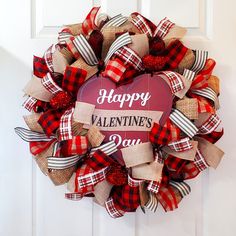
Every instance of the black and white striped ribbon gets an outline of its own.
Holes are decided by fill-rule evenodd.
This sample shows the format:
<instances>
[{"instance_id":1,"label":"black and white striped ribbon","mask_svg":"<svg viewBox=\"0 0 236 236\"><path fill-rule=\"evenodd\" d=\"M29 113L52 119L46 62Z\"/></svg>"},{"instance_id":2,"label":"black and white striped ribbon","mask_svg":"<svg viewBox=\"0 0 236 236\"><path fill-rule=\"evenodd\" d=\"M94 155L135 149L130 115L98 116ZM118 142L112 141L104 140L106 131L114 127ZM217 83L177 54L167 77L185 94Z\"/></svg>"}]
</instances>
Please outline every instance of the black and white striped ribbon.
<instances>
[{"instance_id":1,"label":"black and white striped ribbon","mask_svg":"<svg viewBox=\"0 0 236 236\"><path fill-rule=\"evenodd\" d=\"M184 69L183 76L190 81L193 81L196 73L193 71L188 69Z\"/></svg>"},{"instance_id":2,"label":"black and white striped ribbon","mask_svg":"<svg viewBox=\"0 0 236 236\"><path fill-rule=\"evenodd\" d=\"M102 145L98 147L94 148L91 149L90 153L91 157L95 152L96 151L99 149L107 155L110 155L117 151L117 147L115 142L113 140L109 142Z\"/></svg>"},{"instance_id":3,"label":"black and white striped ribbon","mask_svg":"<svg viewBox=\"0 0 236 236\"><path fill-rule=\"evenodd\" d=\"M172 109L172 111L169 117L172 122L176 125L187 135L191 138L197 134L198 130L198 128L182 113L178 110L176 109Z\"/></svg>"},{"instance_id":4,"label":"black and white striped ribbon","mask_svg":"<svg viewBox=\"0 0 236 236\"><path fill-rule=\"evenodd\" d=\"M126 33L125 33L120 36L114 41L110 47L108 52L104 61L105 63L106 65L107 63L114 53L119 49L126 45L131 43L132 41L131 37L127 31Z\"/></svg>"},{"instance_id":5,"label":"black and white striped ribbon","mask_svg":"<svg viewBox=\"0 0 236 236\"><path fill-rule=\"evenodd\" d=\"M209 87L206 88L198 90L192 90L191 92L198 95L202 96L211 100L215 103L216 102L218 98L217 95L214 90Z\"/></svg>"},{"instance_id":6,"label":"black and white striped ribbon","mask_svg":"<svg viewBox=\"0 0 236 236\"><path fill-rule=\"evenodd\" d=\"M170 181L169 184L177 189L180 193L182 197L182 198L187 195L191 192L191 189L189 185L184 182L180 182Z\"/></svg>"},{"instance_id":7,"label":"black and white striped ribbon","mask_svg":"<svg viewBox=\"0 0 236 236\"><path fill-rule=\"evenodd\" d=\"M104 25L101 30L108 27L118 27L125 23L128 19L127 17L122 16L122 14L118 14L120 15L117 15L113 17L106 23Z\"/></svg>"},{"instance_id":8,"label":"black and white striped ribbon","mask_svg":"<svg viewBox=\"0 0 236 236\"><path fill-rule=\"evenodd\" d=\"M195 61L191 69L192 71L196 72L196 74L204 68L206 62L208 57L208 53L207 51L197 50L195 52Z\"/></svg>"},{"instance_id":9,"label":"black and white striped ribbon","mask_svg":"<svg viewBox=\"0 0 236 236\"><path fill-rule=\"evenodd\" d=\"M76 36L73 42L75 46L83 58L86 62L88 64L92 66L98 64L98 60L92 48L86 39L81 33L80 35Z\"/></svg>"},{"instance_id":10,"label":"black and white striped ribbon","mask_svg":"<svg viewBox=\"0 0 236 236\"><path fill-rule=\"evenodd\" d=\"M58 33L58 43L61 44L66 44L67 43L67 39L68 41L72 35L72 34L66 31L63 31L62 29L62 31Z\"/></svg>"},{"instance_id":11,"label":"black and white striped ribbon","mask_svg":"<svg viewBox=\"0 0 236 236\"><path fill-rule=\"evenodd\" d=\"M45 142L50 141L54 138L55 138L55 136L51 136L49 137L45 134L34 131L29 130L21 127L16 127L15 130L16 134L24 140L24 141L29 142L35 142L40 141L44 142L45 140Z\"/></svg>"},{"instance_id":12,"label":"black and white striped ribbon","mask_svg":"<svg viewBox=\"0 0 236 236\"><path fill-rule=\"evenodd\" d=\"M146 208L154 212L156 212L158 205L158 201L154 193L150 192L149 193L149 199L147 203L145 205Z\"/></svg>"},{"instance_id":13,"label":"black and white striped ribbon","mask_svg":"<svg viewBox=\"0 0 236 236\"><path fill-rule=\"evenodd\" d=\"M85 155L80 155L82 156L74 155L76 156L64 157L56 157L52 156L47 158L48 162L48 168L51 169L55 169L59 170L66 169L73 166L77 164L78 161L82 159Z\"/></svg>"}]
</instances>

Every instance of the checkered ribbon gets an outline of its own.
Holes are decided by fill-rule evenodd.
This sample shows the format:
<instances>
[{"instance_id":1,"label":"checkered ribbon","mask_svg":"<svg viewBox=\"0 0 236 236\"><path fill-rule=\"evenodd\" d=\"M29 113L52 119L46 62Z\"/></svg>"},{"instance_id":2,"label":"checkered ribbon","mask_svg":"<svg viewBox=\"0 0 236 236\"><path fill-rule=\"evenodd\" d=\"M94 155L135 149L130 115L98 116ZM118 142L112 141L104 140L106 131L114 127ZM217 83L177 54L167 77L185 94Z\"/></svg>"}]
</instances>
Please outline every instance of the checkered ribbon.
<instances>
[{"instance_id":1,"label":"checkered ribbon","mask_svg":"<svg viewBox=\"0 0 236 236\"><path fill-rule=\"evenodd\" d=\"M151 181L148 183L147 190L149 191L156 194L156 192L157 194L160 188L160 181Z\"/></svg>"},{"instance_id":2,"label":"checkered ribbon","mask_svg":"<svg viewBox=\"0 0 236 236\"><path fill-rule=\"evenodd\" d=\"M191 162L185 165L184 166L181 172L183 175L184 180L195 178L200 172L194 163L195 162Z\"/></svg>"},{"instance_id":3,"label":"checkered ribbon","mask_svg":"<svg viewBox=\"0 0 236 236\"><path fill-rule=\"evenodd\" d=\"M85 35L87 35L97 27L95 23L96 16L100 8L101 7L93 7L86 17L82 24L82 29Z\"/></svg>"},{"instance_id":4,"label":"checkered ribbon","mask_svg":"<svg viewBox=\"0 0 236 236\"><path fill-rule=\"evenodd\" d=\"M141 32L144 34L149 35L147 36L151 37L153 36L152 31L145 17L144 17L140 14L136 13L138 14L131 14L132 18L132 21L131 21L139 30Z\"/></svg>"},{"instance_id":5,"label":"checkered ribbon","mask_svg":"<svg viewBox=\"0 0 236 236\"><path fill-rule=\"evenodd\" d=\"M65 193L65 199L66 199L74 201L78 201L82 199L83 198L83 194L79 193Z\"/></svg>"},{"instance_id":6,"label":"checkered ribbon","mask_svg":"<svg viewBox=\"0 0 236 236\"><path fill-rule=\"evenodd\" d=\"M198 130L198 128L182 113L178 110L176 109L172 109L172 111L169 117L172 122L176 125L187 135L191 138L197 134Z\"/></svg>"},{"instance_id":7,"label":"checkered ribbon","mask_svg":"<svg viewBox=\"0 0 236 236\"><path fill-rule=\"evenodd\" d=\"M47 142L43 141L32 141L28 144L30 144L30 151L32 155L37 155L48 149L54 142L57 143L56 140L56 138L52 139L50 139L52 140Z\"/></svg>"},{"instance_id":8,"label":"checkered ribbon","mask_svg":"<svg viewBox=\"0 0 236 236\"><path fill-rule=\"evenodd\" d=\"M209 167L200 151L197 149L196 155L194 161L195 166L196 166L199 171L202 171Z\"/></svg>"},{"instance_id":9,"label":"checkered ribbon","mask_svg":"<svg viewBox=\"0 0 236 236\"><path fill-rule=\"evenodd\" d=\"M30 96L28 96L28 97L24 102L22 105L24 108L31 112L33 109L38 100L37 99Z\"/></svg>"},{"instance_id":10,"label":"checkered ribbon","mask_svg":"<svg viewBox=\"0 0 236 236\"><path fill-rule=\"evenodd\" d=\"M105 207L109 215L113 218L117 218L122 217L125 213L125 211L119 209L115 206L113 198L109 198L105 203Z\"/></svg>"},{"instance_id":11,"label":"checkered ribbon","mask_svg":"<svg viewBox=\"0 0 236 236\"><path fill-rule=\"evenodd\" d=\"M115 82L119 82L123 75L126 70L126 65L125 67L124 62L117 58L109 60L107 64L104 72L102 72L103 77L107 77L114 81Z\"/></svg>"},{"instance_id":12,"label":"checkered ribbon","mask_svg":"<svg viewBox=\"0 0 236 236\"><path fill-rule=\"evenodd\" d=\"M119 14L113 17L107 22L104 24L101 30L108 27L118 27L125 23L128 19L127 17L123 16L121 15L123 14Z\"/></svg>"},{"instance_id":13,"label":"checkered ribbon","mask_svg":"<svg viewBox=\"0 0 236 236\"><path fill-rule=\"evenodd\" d=\"M109 167L106 167L98 171L94 171L90 173L80 176L77 178L79 187L82 188L92 185L93 186L102 181L106 178L106 175L109 169Z\"/></svg>"},{"instance_id":14,"label":"checkered ribbon","mask_svg":"<svg viewBox=\"0 0 236 236\"><path fill-rule=\"evenodd\" d=\"M49 71L45 60L44 58L39 58L41 57L34 56L33 61L33 74L38 77L41 78L43 78L47 73Z\"/></svg>"},{"instance_id":15,"label":"checkered ribbon","mask_svg":"<svg viewBox=\"0 0 236 236\"><path fill-rule=\"evenodd\" d=\"M174 94L185 88L182 77L183 76L175 72L169 71L162 71L156 74L163 75L168 79L168 82L169 80L171 90L173 94Z\"/></svg>"},{"instance_id":16,"label":"checkered ribbon","mask_svg":"<svg viewBox=\"0 0 236 236\"><path fill-rule=\"evenodd\" d=\"M64 156L81 155L86 154L88 150L89 146L88 139L86 136L72 136L72 139L61 142L61 154Z\"/></svg>"},{"instance_id":17,"label":"checkered ribbon","mask_svg":"<svg viewBox=\"0 0 236 236\"><path fill-rule=\"evenodd\" d=\"M171 181L169 182L170 186L171 186L177 189L179 192L182 198L189 194L191 191L191 189L189 185L188 184L184 182L179 182Z\"/></svg>"},{"instance_id":18,"label":"checkered ribbon","mask_svg":"<svg viewBox=\"0 0 236 236\"><path fill-rule=\"evenodd\" d=\"M114 163L114 161L111 157L107 155L102 151L99 149L97 150L96 150L94 154L87 159L86 162L93 170L97 171L104 168L109 166Z\"/></svg>"},{"instance_id":19,"label":"checkered ribbon","mask_svg":"<svg viewBox=\"0 0 236 236\"><path fill-rule=\"evenodd\" d=\"M129 174L128 177L128 185L131 187L136 187L140 186L140 185L143 181L144 180L140 180L132 178Z\"/></svg>"},{"instance_id":20,"label":"checkered ribbon","mask_svg":"<svg viewBox=\"0 0 236 236\"><path fill-rule=\"evenodd\" d=\"M145 208L146 208L152 211L152 212L156 212L158 205L158 201L155 194L151 192L149 192L149 199L147 203L145 204Z\"/></svg>"},{"instance_id":21,"label":"checkered ribbon","mask_svg":"<svg viewBox=\"0 0 236 236\"><path fill-rule=\"evenodd\" d=\"M65 28L61 30L58 34L58 43L62 45L66 45L68 40L71 39L69 38L73 36L72 35L71 31L67 28Z\"/></svg>"},{"instance_id":22,"label":"checkered ribbon","mask_svg":"<svg viewBox=\"0 0 236 236\"><path fill-rule=\"evenodd\" d=\"M177 173L179 173L185 165L186 165L187 161L176 157L171 155L167 155L167 157L165 161L165 165L167 166L168 170L173 171Z\"/></svg>"},{"instance_id":23,"label":"checkered ribbon","mask_svg":"<svg viewBox=\"0 0 236 236\"><path fill-rule=\"evenodd\" d=\"M198 136L202 137L208 141L214 144L215 143L222 137L224 133L224 129L222 127L221 131L217 132L218 131L214 131L208 134L204 135L198 135Z\"/></svg>"},{"instance_id":24,"label":"checkered ribbon","mask_svg":"<svg viewBox=\"0 0 236 236\"><path fill-rule=\"evenodd\" d=\"M220 125L221 121L217 114L212 114L201 126L198 131L198 134L202 134L203 135L211 133Z\"/></svg>"},{"instance_id":25,"label":"checkered ribbon","mask_svg":"<svg viewBox=\"0 0 236 236\"><path fill-rule=\"evenodd\" d=\"M45 134L34 131L29 130L21 127L17 127L13 130L15 130L16 134L24 140L24 141L29 142L38 142L36 141L46 142L50 141L55 138L55 136L51 136L49 137Z\"/></svg>"},{"instance_id":26,"label":"checkered ribbon","mask_svg":"<svg viewBox=\"0 0 236 236\"><path fill-rule=\"evenodd\" d=\"M144 69L142 62L142 59L130 48L126 46L125 46L121 48L114 53L117 56L122 59L122 61L126 64L128 64L133 67L137 70L139 71L143 71Z\"/></svg>"},{"instance_id":27,"label":"checkered ribbon","mask_svg":"<svg viewBox=\"0 0 236 236\"><path fill-rule=\"evenodd\" d=\"M43 86L50 92L55 95L57 93L61 91L63 91L62 88L59 87L53 79L51 73L48 72L41 81Z\"/></svg>"},{"instance_id":28,"label":"checkered ribbon","mask_svg":"<svg viewBox=\"0 0 236 236\"><path fill-rule=\"evenodd\" d=\"M50 72L54 72L53 63L53 54L58 47L58 45L51 45L46 51L44 54L45 64L46 62L47 67Z\"/></svg>"},{"instance_id":29,"label":"checkered ribbon","mask_svg":"<svg viewBox=\"0 0 236 236\"><path fill-rule=\"evenodd\" d=\"M55 157L53 156L47 157L48 165L48 169L59 170L66 169L76 165L84 156L84 155L79 156L77 155L73 156L67 157Z\"/></svg>"},{"instance_id":30,"label":"checkered ribbon","mask_svg":"<svg viewBox=\"0 0 236 236\"><path fill-rule=\"evenodd\" d=\"M196 50L195 53L195 61L191 69L192 71L196 72L196 74L201 71L204 67L206 63L208 56L208 52L206 51Z\"/></svg>"},{"instance_id":31,"label":"checkered ribbon","mask_svg":"<svg viewBox=\"0 0 236 236\"><path fill-rule=\"evenodd\" d=\"M184 138L180 140L168 143L168 146L173 150L177 152L182 152L187 151L193 148L192 143L191 143L189 138L187 137L188 138Z\"/></svg>"},{"instance_id":32,"label":"checkered ribbon","mask_svg":"<svg viewBox=\"0 0 236 236\"><path fill-rule=\"evenodd\" d=\"M156 28L155 33L154 31L154 36L157 36L161 38L164 38L170 30L175 24L172 22L166 17L160 21Z\"/></svg>"},{"instance_id":33,"label":"checkered ribbon","mask_svg":"<svg viewBox=\"0 0 236 236\"><path fill-rule=\"evenodd\" d=\"M91 157L96 151L100 149L103 152L107 155L110 155L114 153L118 150L116 146L116 144L113 140L109 142L101 145L102 146L96 147L91 149L90 154Z\"/></svg>"},{"instance_id":34,"label":"checkered ribbon","mask_svg":"<svg viewBox=\"0 0 236 236\"><path fill-rule=\"evenodd\" d=\"M74 109L73 107L68 109L67 109L61 117L60 121L59 130L59 139L60 141L72 139L73 132L72 131L72 124Z\"/></svg>"}]
</instances>

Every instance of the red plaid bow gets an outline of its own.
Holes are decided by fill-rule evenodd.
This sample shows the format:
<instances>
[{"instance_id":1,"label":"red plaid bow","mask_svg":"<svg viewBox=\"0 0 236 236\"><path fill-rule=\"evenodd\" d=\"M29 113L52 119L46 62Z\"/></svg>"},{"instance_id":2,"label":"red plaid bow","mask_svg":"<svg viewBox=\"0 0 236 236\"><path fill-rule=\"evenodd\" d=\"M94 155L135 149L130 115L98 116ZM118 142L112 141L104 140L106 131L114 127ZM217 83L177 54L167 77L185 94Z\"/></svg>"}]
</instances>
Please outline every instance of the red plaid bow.
<instances>
[{"instance_id":1,"label":"red plaid bow","mask_svg":"<svg viewBox=\"0 0 236 236\"><path fill-rule=\"evenodd\" d=\"M33 74L38 77L41 78L42 78L49 72L46 62L44 58L39 58L41 57L34 56L33 61Z\"/></svg>"},{"instance_id":2,"label":"red plaid bow","mask_svg":"<svg viewBox=\"0 0 236 236\"><path fill-rule=\"evenodd\" d=\"M170 171L173 171L177 173L181 173L180 172L185 165L186 165L187 161L173 156L172 155L168 155L168 156L165 161L165 164Z\"/></svg>"},{"instance_id":3,"label":"red plaid bow","mask_svg":"<svg viewBox=\"0 0 236 236\"><path fill-rule=\"evenodd\" d=\"M93 7L89 13L86 17L87 18L83 21L82 25L82 29L85 35L87 35L96 28L97 28L96 24L95 23L95 19L98 12L100 8L101 7Z\"/></svg>"},{"instance_id":4,"label":"red plaid bow","mask_svg":"<svg viewBox=\"0 0 236 236\"><path fill-rule=\"evenodd\" d=\"M168 143L168 146L173 150L177 152L183 152L189 150L193 148L192 143L191 143L189 138L187 137L188 138L184 138L180 140Z\"/></svg>"}]
</instances>

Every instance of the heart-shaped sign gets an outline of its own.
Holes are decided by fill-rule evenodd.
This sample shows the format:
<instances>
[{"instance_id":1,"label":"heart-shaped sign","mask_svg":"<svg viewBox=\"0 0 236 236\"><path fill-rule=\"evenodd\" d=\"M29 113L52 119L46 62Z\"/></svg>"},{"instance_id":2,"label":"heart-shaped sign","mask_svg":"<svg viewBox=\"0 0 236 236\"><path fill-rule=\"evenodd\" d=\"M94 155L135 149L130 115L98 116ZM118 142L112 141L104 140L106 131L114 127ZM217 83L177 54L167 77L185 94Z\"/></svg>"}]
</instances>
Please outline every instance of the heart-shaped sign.
<instances>
[{"instance_id":1,"label":"heart-shaped sign","mask_svg":"<svg viewBox=\"0 0 236 236\"><path fill-rule=\"evenodd\" d=\"M116 87L116 84L107 78L94 76L81 86L77 95L77 101L89 103L95 105L95 110L93 114L91 123L99 127L102 133L106 136L105 141L114 140L117 145L118 149L148 141L148 133L151 129L154 122L164 124L171 111L172 105L172 94L168 84L158 75L143 74L134 79L133 83ZM121 162L121 152L119 150L114 156Z\"/></svg>"}]
</instances>

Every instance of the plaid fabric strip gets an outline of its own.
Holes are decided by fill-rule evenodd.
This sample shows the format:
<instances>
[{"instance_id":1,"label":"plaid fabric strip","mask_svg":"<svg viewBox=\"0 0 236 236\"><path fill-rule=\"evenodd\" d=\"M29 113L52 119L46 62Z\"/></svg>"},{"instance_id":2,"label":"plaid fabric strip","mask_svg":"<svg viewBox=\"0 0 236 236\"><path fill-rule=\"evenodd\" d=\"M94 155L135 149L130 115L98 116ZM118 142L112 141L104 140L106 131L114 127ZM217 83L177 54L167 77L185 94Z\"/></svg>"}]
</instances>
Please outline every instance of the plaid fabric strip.
<instances>
[{"instance_id":1,"label":"plaid fabric strip","mask_svg":"<svg viewBox=\"0 0 236 236\"><path fill-rule=\"evenodd\" d=\"M181 173L182 173L185 180L195 178L200 172L194 163L195 162L191 162L185 165L184 166L181 171Z\"/></svg>"},{"instance_id":2,"label":"plaid fabric strip","mask_svg":"<svg viewBox=\"0 0 236 236\"><path fill-rule=\"evenodd\" d=\"M93 185L85 186L82 188L79 187L78 181L78 177L83 176L89 174L93 172L92 168L86 164L84 164L78 168L76 172L75 185L75 191L76 193L87 194L92 193L94 191L94 187Z\"/></svg>"},{"instance_id":3,"label":"plaid fabric strip","mask_svg":"<svg viewBox=\"0 0 236 236\"><path fill-rule=\"evenodd\" d=\"M83 156L74 155L76 156L64 157L57 157L51 156L47 157L48 164L48 168L54 170L61 170L69 168L76 165L84 156L82 155Z\"/></svg>"},{"instance_id":4,"label":"plaid fabric strip","mask_svg":"<svg viewBox=\"0 0 236 236\"><path fill-rule=\"evenodd\" d=\"M128 185L131 187L138 187L143 181L144 180L140 180L132 178L129 174L128 177Z\"/></svg>"},{"instance_id":5,"label":"plaid fabric strip","mask_svg":"<svg viewBox=\"0 0 236 236\"><path fill-rule=\"evenodd\" d=\"M54 110L49 110L45 112L40 116L38 122L41 126L46 134L49 136L53 134L59 127L60 121L61 115L62 117L63 112Z\"/></svg>"},{"instance_id":6,"label":"plaid fabric strip","mask_svg":"<svg viewBox=\"0 0 236 236\"><path fill-rule=\"evenodd\" d=\"M53 79L51 73L48 72L41 81L43 86L50 92L55 95L57 93L61 91L63 91L62 88L59 87Z\"/></svg>"},{"instance_id":7,"label":"plaid fabric strip","mask_svg":"<svg viewBox=\"0 0 236 236\"><path fill-rule=\"evenodd\" d=\"M191 85L190 89L192 90L196 90L206 88L208 85L207 81L203 75L199 74L194 78L194 79Z\"/></svg>"},{"instance_id":8,"label":"plaid fabric strip","mask_svg":"<svg viewBox=\"0 0 236 236\"><path fill-rule=\"evenodd\" d=\"M149 181L147 188L147 190L153 193L157 194L159 192L160 186L160 182L158 181L159 182L155 181Z\"/></svg>"},{"instance_id":9,"label":"plaid fabric strip","mask_svg":"<svg viewBox=\"0 0 236 236\"><path fill-rule=\"evenodd\" d=\"M155 33L154 31L154 36L157 36L161 38L164 38L170 30L175 24L172 22L166 17L160 21L156 28Z\"/></svg>"},{"instance_id":10,"label":"plaid fabric strip","mask_svg":"<svg viewBox=\"0 0 236 236\"><path fill-rule=\"evenodd\" d=\"M81 55L87 64L93 66L98 64L98 60L95 53L87 40L84 35L81 34L77 36L73 39L73 42L80 55Z\"/></svg>"},{"instance_id":11,"label":"plaid fabric strip","mask_svg":"<svg viewBox=\"0 0 236 236\"><path fill-rule=\"evenodd\" d=\"M33 110L34 106L37 102L38 100L37 99L30 96L29 95L27 99L26 99L22 105L24 108L31 112Z\"/></svg>"},{"instance_id":12,"label":"plaid fabric strip","mask_svg":"<svg viewBox=\"0 0 236 236\"><path fill-rule=\"evenodd\" d=\"M169 142L171 141L171 132L169 128L168 127L164 127L158 124L159 123L154 123L152 128L150 132L149 133L149 138L150 142L151 142L155 145L165 145Z\"/></svg>"},{"instance_id":13,"label":"plaid fabric strip","mask_svg":"<svg viewBox=\"0 0 236 236\"><path fill-rule=\"evenodd\" d=\"M152 37L153 35L152 36L152 31L148 24L146 20L142 15L138 14L132 14L132 21L131 21L139 30L141 32L144 34L149 35L147 36Z\"/></svg>"},{"instance_id":14,"label":"plaid fabric strip","mask_svg":"<svg viewBox=\"0 0 236 236\"><path fill-rule=\"evenodd\" d=\"M166 49L166 56L167 60L165 65L165 69L168 70L173 70L177 68L180 62L181 62L188 50L188 48L183 45L180 40L175 40L175 41L169 44Z\"/></svg>"},{"instance_id":15,"label":"plaid fabric strip","mask_svg":"<svg viewBox=\"0 0 236 236\"><path fill-rule=\"evenodd\" d=\"M187 137L185 138L184 138L180 140L168 143L168 146L173 150L177 152L182 152L187 151L193 148L192 143L191 143L189 138Z\"/></svg>"},{"instance_id":16,"label":"plaid fabric strip","mask_svg":"<svg viewBox=\"0 0 236 236\"><path fill-rule=\"evenodd\" d=\"M61 117L60 119L59 132L59 139L60 141L72 139L73 132L72 131L72 122L74 110L73 106L72 108L67 109Z\"/></svg>"},{"instance_id":17,"label":"plaid fabric strip","mask_svg":"<svg viewBox=\"0 0 236 236\"><path fill-rule=\"evenodd\" d=\"M91 185L93 186L102 181L106 178L106 175L109 169L109 167L106 167L98 171L93 171L90 173L80 176L77 178L78 182L80 188L83 188Z\"/></svg>"},{"instance_id":18,"label":"plaid fabric strip","mask_svg":"<svg viewBox=\"0 0 236 236\"><path fill-rule=\"evenodd\" d=\"M16 134L25 141L28 142L38 142L38 141L42 142L46 142L51 141L51 139L55 138L55 136L49 136L49 137L46 135L45 134L34 131L29 130L21 127L17 127L14 129Z\"/></svg>"},{"instance_id":19,"label":"plaid fabric strip","mask_svg":"<svg viewBox=\"0 0 236 236\"><path fill-rule=\"evenodd\" d=\"M207 51L197 50L195 52L195 61L191 69L192 71L196 72L196 74L203 69L206 63L208 55L208 52Z\"/></svg>"},{"instance_id":20,"label":"plaid fabric strip","mask_svg":"<svg viewBox=\"0 0 236 236\"><path fill-rule=\"evenodd\" d=\"M124 62L117 58L116 58L112 60L109 60L106 66L105 71L101 74L105 77L107 77L109 78L115 82L119 82L121 78L126 70L126 65L125 67Z\"/></svg>"},{"instance_id":21,"label":"plaid fabric strip","mask_svg":"<svg viewBox=\"0 0 236 236\"><path fill-rule=\"evenodd\" d=\"M224 133L224 129L223 129L219 132L214 131L206 135L197 135L207 140L212 143L216 143L223 135Z\"/></svg>"},{"instance_id":22,"label":"plaid fabric strip","mask_svg":"<svg viewBox=\"0 0 236 236\"><path fill-rule=\"evenodd\" d=\"M184 115L180 111L176 109L172 109L172 111L169 117L173 123L174 123L187 135L191 138L197 134L198 128Z\"/></svg>"},{"instance_id":23,"label":"plaid fabric strip","mask_svg":"<svg viewBox=\"0 0 236 236\"><path fill-rule=\"evenodd\" d=\"M32 155L37 155L39 154L51 146L51 144L55 142L56 140L55 138L50 141L46 142L38 141L34 141L30 142L30 151Z\"/></svg>"},{"instance_id":24,"label":"plaid fabric strip","mask_svg":"<svg viewBox=\"0 0 236 236\"><path fill-rule=\"evenodd\" d=\"M119 86L126 84L131 83L136 76L138 75L137 70L136 71L133 67L129 66L124 73L120 80L117 84Z\"/></svg>"},{"instance_id":25,"label":"plaid fabric strip","mask_svg":"<svg viewBox=\"0 0 236 236\"><path fill-rule=\"evenodd\" d=\"M68 50L72 53L74 58L76 59L80 58L80 56L79 52L74 43L74 39L75 39L74 37L70 37L66 42L66 46Z\"/></svg>"},{"instance_id":26,"label":"plaid fabric strip","mask_svg":"<svg viewBox=\"0 0 236 236\"><path fill-rule=\"evenodd\" d=\"M203 69L198 73L201 74L207 81L210 77L211 76L216 64L215 60L211 59L207 59Z\"/></svg>"},{"instance_id":27,"label":"plaid fabric strip","mask_svg":"<svg viewBox=\"0 0 236 236\"><path fill-rule=\"evenodd\" d=\"M125 211L119 209L115 206L113 198L109 198L105 203L105 207L109 215L113 218L117 218L122 217L125 213Z\"/></svg>"},{"instance_id":28,"label":"plaid fabric strip","mask_svg":"<svg viewBox=\"0 0 236 236\"><path fill-rule=\"evenodd\" d=\"M124 46L126 46L128 44L132 43L132 40L128 32L124 33L115 40L110 47L106 56L104 60L104 61L106 65L115 52Z\"/></svg>"},{"instance_id":29,"label":"plaid fabric strip","mask_svg":"<svg viewBox=\"0 0 236 236\"><path fill-rule=\"evenodd\" d=\"M106 167L110 166L114 161L111 157L107 155L102 151L99 149L97 150L96 150L94 154L87 159L86 162L93 170L97 171Z\"/></svg>"},{"instance_id":30,"label":"plaid fabric strip","mask_svg":"<svg viewBox=\"0 0 236 236\"><path fill-rule=\"evenodd\" d=\"M114 54L120 58L126 63L124 64L128 64L133 67L137 70L139 71L143 71L144 69L142 62L142 60L136 52L135 52L130 48L126 46L124 46L115 52Z\"/></svg>"},{"instance_id":31,"label":"plaid fabric strip","mask_svg":"<svg viewBox=\"0 0 236 236\"><path fill-rule=\"evenodd\" d=\"M34 56L33 61L33 74L38 77L41 78L43 78L48 72L49 71L45 60L44 58L39 58L41 57Z\"/></svg>"},{"instance_id":32,"label":"plaid fabric strip","mask_svg":"<svg viewBox=\"0 0 236 236\"><path fill-rule=\"evenodd\" d=\"M49 109L50 106L48 102L43 101L39 100L37 100L33 107L34 112L38 113L40 112L44 112Z\"/></svg>"},{"instance_id":33,"label":"plaid fabric strip","mask_svg":"<svg viewBox=\"0 0 236 236\"><path fill-rule=\"evenodd\" d=\"M173 187L177 189L180 193L180 194L182 197L182 198L187 195L191 192L191 188L190 187L187 183L183 182L179 182L171 181L170 182L169 184Z\"/></svg>"},{"instance_id":34,"label":"plaid fabric strip","mask_svg":"<svg viewBox=\"0 0 236 236\"><path fill-rule=\"evenodd\" d=\"M156 212L158 206L158 202L155 194L151 192L149 192L149 199L147 203L145 205L146 208L154 212Z\"/></svg>"},{"instance_id":35,"label":"plaid fabric strip","mask_svg":"<svg viewBox=\"0 0 236 236\"><path fill-rule=\"evenodd\" d=\"M62 45L65 45L72 35L71 31L69 30L71 29L65 28L61 30L58 34L58 43Z\"/></svg>"},{"instance_id":36,"label":"plaid fabric strip","mask_svg":"<svg viewBox=\"0 0 236 236\"><path fill-rule=\"evenodd\" d=\"M217 114L212 114L201 126L199 129L198 133L204 135L204 134L208 134L212 132L220 125L221 121L219 117L218 118Z\"/></svg>"},{"instance_id":37,"label":"plaid fabric strip","mask_svg":"<svg viewBox=\"0 0 236 236\"><path fill-rule=\"evenodd\" d=\"M48 69L50 72L54 72L53 63L53 56L52 58L54 51L55 53L55 49L58 47L54 45L51 45L46 51L44 54L44 58Z\"/></svg>"},{"instance_id":38,"label":"plaid fabric strip","mask_svg":"<svg viewBox=\"0 0 236 236\"><path fill-rule=\"evenodd\" d=\"M100 149L103 152L107 155L110 155L117 151L116 143L113 140L109 142L101 145L102 146L96 147L91 149L90 154L90 156L94 154L95 152L96 151Z\"/></svg>"},{"instance_id":39,"label":"plaid fabric strip","mask_svg":"<svg viewBox=\"0 0 236 236\"><path fill-rule=\"evenodd\" d=\"M78 90L85 81L87 75L87 71L83 69L69 66L67 66L65 70L63 79L62 84L62 89L68 92L73 96L76 97L77 95Z\"/></svg>"},{"instance_id":40,"label":"plaid fabric strip","mask_svg":"<svg viewBox=\"0 0 236 236\"><path fill-rule=\"evenodd\" d=\"M125 23L128 19L128 18L123 16L120 14L119 14L115 16L110 19L109 21L104 24L101 30L108 27L118 27Z\"/></svg>"},{"instance_id":41,"label":"plaid fabric strip","mask_svg":"<svg viewBox=\"0 0 236 236\"><path fill-rule=\"evenodd\" d=\"M172 155L168 155L168 156L165 161L165 165L167 166L168 170L175 171L177 173L179 173L185 165L186 165L187 161L173 156Z\"/></svg>"},{"instance_id":42,"label":"plaid fabric strip","mask_svg":"<svg viewBox=\"0 0 236 236\"><path fill-rule=\"evenodd\" d=\"M87 35L96 28L95 22L96 16L100 8L101 7L93 7L86 17L82 24L82 29L85 35Z\"/></svg>"},{"instance_id":43,"label":"plaid fabric strip","mask_svg":"<svg viewBox=\"0 0 236 236\"><path fill-rule=\"evenodd\" d=\"M162 150L156 150L155 148L154 152L155 151L154 161L161 164L164 164L164 162L167 157L163 152Z\"/></svg>"},{"instance_id":44,"label":"plaid fabric strip","mask_svg":"<svg viewBox=\"0 0 236 236\"><path fill-rule=\"evenodd\" d=\"M119 208L120 209L126 212L133 212L137 209L140 204L139 187L140 186L132 187L128 184L125 185L119 186L113 186L111 197L113 198L114 202Z\"/></svg>"},{"instance_id":45,"label":"plaid fabric strip","mask_svg":"<svg viewBox=\"0 0 236 236\"><path fill-rule=\"evenodd\" d=\"M171 136L170 140L175 141L179 139L180 139L180 135L181 131L178 126L177 126L168 118L165 123L164 126L166 128L170 130L170 136Z\"/></svg>"},{"instance_id":46,"label":"plaid fabric strip","mask_svg":"<svg viewBox=\"0 0 236 236\"><path fill-rule=\"evenodd\" d=\"M79 193L65 193L65 199L76 201L78 201L82 199L83 198L83 194Z\"/></svg>"},{"instance_id":47,"label":"plaid fabric strip","mask_svg":"<svg viewBox=\"0 0 236 236\"><path fill-rule=\"evenodd\" d=\"M182 77L183 76L177 73L178 72L166 71L161 71L163 72L159 72L158 74L163 75L168 79L170 83L170 87L173 94L185 88Z\"/></svg>"},{"instance_id":48,"label":"plaid fabric strip","mask_svg":"<svg viewBox=\"0 0 236 236\"><path fill-rule=\"evenodd\" d=\"M168 211L172 211L177 208L178 208L177 200L174 192L170 186L166 187L162 186L159 191L157 195L157 198L163 207L166 212Z\"/></svg>"},{"instance_id":49,"label":"plaid fabric strip","mask_svg":"<svg viewBox=\"0 0 236 236\"><path fill-rule=\"evenodd\" d=\"M197 167L199 171L202 171L209 167L201 153L197 148L197 150L196 155L194 161L195 166Z\"/></svg>"}]
</instances>

